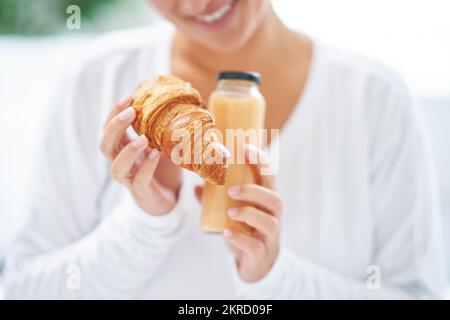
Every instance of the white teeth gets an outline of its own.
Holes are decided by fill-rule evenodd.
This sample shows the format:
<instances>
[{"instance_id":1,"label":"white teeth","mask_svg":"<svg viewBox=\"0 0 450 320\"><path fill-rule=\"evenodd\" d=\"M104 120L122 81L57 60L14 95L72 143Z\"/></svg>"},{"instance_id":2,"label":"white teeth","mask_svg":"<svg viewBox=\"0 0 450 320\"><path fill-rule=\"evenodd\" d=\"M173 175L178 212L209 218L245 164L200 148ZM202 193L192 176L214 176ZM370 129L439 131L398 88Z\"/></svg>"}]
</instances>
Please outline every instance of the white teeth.
<instances>
[{"instance_id":1,"label":"white teeth","mask_svg":"<svg viewBox=\"0 0 450 320\"><path fill-rule=\"evenodd\" d=\"M224 5L213 13L206 15L202 15L195 17L200 21L206 23L212 23L218 21L222 18L229 12L233 5L234 1L230 1L230 2Z\"/></svg>"}]
</instances>

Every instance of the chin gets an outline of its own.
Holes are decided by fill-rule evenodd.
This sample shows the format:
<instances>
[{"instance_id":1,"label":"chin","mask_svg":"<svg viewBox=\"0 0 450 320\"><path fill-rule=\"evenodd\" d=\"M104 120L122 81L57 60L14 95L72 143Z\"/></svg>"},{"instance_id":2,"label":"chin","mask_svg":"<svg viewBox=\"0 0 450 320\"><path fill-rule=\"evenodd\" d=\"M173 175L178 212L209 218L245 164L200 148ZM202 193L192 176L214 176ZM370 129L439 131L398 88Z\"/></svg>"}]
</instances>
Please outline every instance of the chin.
<instances>
[{"instance_id":1,"label":"chin","mask_svg":"<svg viewBox=\"0 0 450 320\"><path fill-rule=\"evenodd\" d=\"M245 46L248 41L248 37L243 37L242 35L238 37L235 35L231 35L228 37L223 37L219 38L215 37L209 40L209 42L207 38L198 39L197 42L201 43L205 47L213 51L224 53L230 53L236 51Z\"/></svg>"}]
</instances>

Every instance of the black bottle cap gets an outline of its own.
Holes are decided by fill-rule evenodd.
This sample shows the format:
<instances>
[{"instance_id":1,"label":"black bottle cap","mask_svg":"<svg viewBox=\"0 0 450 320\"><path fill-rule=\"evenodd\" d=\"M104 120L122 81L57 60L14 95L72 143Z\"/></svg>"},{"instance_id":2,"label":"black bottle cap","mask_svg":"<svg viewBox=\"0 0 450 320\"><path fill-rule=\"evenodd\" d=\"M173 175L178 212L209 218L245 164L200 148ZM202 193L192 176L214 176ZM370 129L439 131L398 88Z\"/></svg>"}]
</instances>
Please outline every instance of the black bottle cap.
<instances>
[{"instance_id":1,"label":"black bottle cap","mask_svg":"<svg viewBox=\"0 0 450 320\"><path fill-rule=\"evenodd\" d=\"M261 75L258 73L254 72L250 72L230 71L223 71L218 74L218 80L244 80L251 81L259 85L261 82Z\"/></svg>"}]
</instances>

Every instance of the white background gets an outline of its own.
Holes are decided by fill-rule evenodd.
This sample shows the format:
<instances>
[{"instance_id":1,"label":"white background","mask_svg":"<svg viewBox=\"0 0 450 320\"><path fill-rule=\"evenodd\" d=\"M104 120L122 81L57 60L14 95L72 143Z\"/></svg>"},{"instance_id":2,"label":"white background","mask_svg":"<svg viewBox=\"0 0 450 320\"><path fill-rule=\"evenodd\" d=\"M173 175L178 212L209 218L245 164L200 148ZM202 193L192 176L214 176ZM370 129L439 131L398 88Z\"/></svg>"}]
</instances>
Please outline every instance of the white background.
<instances>
[{"instance_id":1,"label":"white background","mask_svg":"<svg viewBox=\"0 0 450 320\"><path fill-rule=\"evenodd\" d=\"M276 10L288 25L329 43L376 58L393 67L400 72L419 95L433 95L450 96L450 0L290 0L274 0L273 3Z\"/></svg>"}]
</instances>

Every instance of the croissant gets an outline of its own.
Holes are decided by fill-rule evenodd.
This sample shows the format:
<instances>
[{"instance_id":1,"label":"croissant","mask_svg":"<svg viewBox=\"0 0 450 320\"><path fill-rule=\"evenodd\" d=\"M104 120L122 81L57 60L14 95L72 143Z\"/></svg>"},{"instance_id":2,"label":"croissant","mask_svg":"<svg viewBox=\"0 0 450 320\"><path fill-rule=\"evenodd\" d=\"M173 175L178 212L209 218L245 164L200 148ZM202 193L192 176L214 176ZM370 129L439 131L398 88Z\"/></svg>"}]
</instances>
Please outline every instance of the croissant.
<instances>
[{"instance_id":1,"label":"croissant","mask_svg":"<svg viewBox=\"0 0 450 320\"><path fill-rule=\"evenodd\" d=\"M178 164L182 167L194 172L207 181L219 185L225 184L229 161L230 153L220 141L217 132L217 128L211 113L203 107L202 100L199 92L188 83L174 76L159 76L139 84L133 96L133 106L136 111L136 116L133 127L138 134L145 134L149 141L150 146L173 157L172 151L182 142L182 137L176 137L177 130L184 130L190 139L190 154L184 154L184 148L177 155L184 160ZM209 151L211 156L215 161L205 161L204 157L205 151ZM199 134L195 131L199 123L201 126Z\"/></svg>"}]
</instances>

